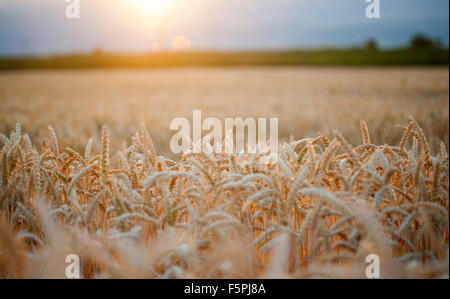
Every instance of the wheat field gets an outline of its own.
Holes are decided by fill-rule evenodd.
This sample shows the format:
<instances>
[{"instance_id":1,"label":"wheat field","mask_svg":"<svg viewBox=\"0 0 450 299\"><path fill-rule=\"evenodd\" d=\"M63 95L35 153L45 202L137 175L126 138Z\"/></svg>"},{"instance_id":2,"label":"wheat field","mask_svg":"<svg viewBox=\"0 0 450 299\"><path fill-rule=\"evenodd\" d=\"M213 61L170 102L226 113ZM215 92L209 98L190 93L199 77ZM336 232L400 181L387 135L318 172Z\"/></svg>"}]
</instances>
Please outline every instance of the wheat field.
<instances>
[{"instance_id":1,"label":"wheat field","mask_svg":"<svg viewBox=\"0 0 450 299\"><path fill-rule=\"evenodd\" d=\"M449 211L448 106L448 69L273 69L256 69L194 69L144 72L122 71L18 72L0 73L1 124L0 183L0 276L7 278L65 278L66 255L80 255L83 278L365 278L366 257L373 253L380 257L381 278L449 278ZM172 117L187 116L197 107L212 117L239 116L243 117L276 116L280 118L279 158L264 166L255 162L264 154L198 154L172 155L168 149L168 125Z\"/></svg>"},{"instance_id":2,"label":"wheat field","mask_svg":"<svg viewBox=\"0 0 450 299\"><path fill-rule=\"evenodd\" d=\"M146 124L155 146L160 154L175 159L169 148L170 138L174 133L169 130L170 121L178 116L192 120L192 110L201 109L203 118L214 117L222 120L227 117L267 117L279 117L279 140L289 142L291 134L296 139L315 136L318 131L330 135L334 129L344 132L350 143L356 144L360 143L359 122L363 118L371 129L372 139L378 144L394 144L400 140L403 131L396 129L397 124L407 121L409 115L413 115L422 127L433 151L439 152L441 140L449 147L449 68L381 68L279 67L273 68L251 67L245 68L191 68L148 70L84 70L0 72L0 132L8 135L19 121L33 143L40 143L42 138L48 136L47 127L52 126L64 139L64 144L81 152L90 138L100 139L102 125L108 124L113 150L124 150L130 136L140 129L141 124Z\"/></svg>"}]
</instances>

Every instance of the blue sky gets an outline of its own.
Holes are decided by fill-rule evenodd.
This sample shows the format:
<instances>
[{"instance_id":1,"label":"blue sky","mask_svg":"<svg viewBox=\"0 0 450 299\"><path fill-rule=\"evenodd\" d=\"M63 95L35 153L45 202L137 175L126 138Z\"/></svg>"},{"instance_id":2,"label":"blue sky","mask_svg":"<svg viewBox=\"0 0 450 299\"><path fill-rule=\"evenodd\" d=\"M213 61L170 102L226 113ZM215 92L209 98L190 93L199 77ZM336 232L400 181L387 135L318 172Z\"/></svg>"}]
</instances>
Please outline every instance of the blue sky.
<instances>
[{"instance_id":1,"label":"blue sky","mask_svg":"<svg viewBox=\"0 0 450 299\"><path fill-rule=\"evenodd\" d=\"M234 50L239 49L295 48L333 46L341 47L362 44L369 38L375 38L383 48L407 44L412 35L417 32L422 32L434 38L439 38L448 46L449 0L380 0L381 8L381 19L366 19L365 9L368 4L363 0L97 0L81 0L81 19L66 19L65 14L66 5L65 0L0 0L0 55L49 54L75 52L89 52L98 47L111 51L141 52L156 49L169 49L174 36L182 35L190 40L192 49ZM145 1L159 1L157 6L145 6Z\"/></svg>"}]
</instances>

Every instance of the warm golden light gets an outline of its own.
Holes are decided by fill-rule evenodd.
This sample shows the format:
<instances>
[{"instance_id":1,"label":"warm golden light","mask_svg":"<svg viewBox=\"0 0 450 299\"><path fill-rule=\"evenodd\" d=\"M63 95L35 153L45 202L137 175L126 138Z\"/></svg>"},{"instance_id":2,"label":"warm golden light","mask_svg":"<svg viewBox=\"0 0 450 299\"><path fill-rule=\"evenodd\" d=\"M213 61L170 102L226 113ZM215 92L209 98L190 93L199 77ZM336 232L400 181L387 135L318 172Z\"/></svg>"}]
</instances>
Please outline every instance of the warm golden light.
<instances>
[{"instance_id":1,"label":"warm golden light","mask_svg":"<svg viewBox=\"0 0 450 299\"><path fill-rule=\"evenodd\" d=\"M169 0L136 0L143 11L151 15L157 15L163 12L163 11L168 4Z\"/></svg>"},{"instance_id":2,"label":"warm golden light","mask_svg":"<svg viewBox=\"0 0 450 299\"><path fill-rule=\"evenodd\" d=\"M177 51L185 50L186 49L190 47L192 43L191 42L189 39L181 35L177 35L179 36L175 36L172 41L172 50Z\"/></svg>"}]
</instances>

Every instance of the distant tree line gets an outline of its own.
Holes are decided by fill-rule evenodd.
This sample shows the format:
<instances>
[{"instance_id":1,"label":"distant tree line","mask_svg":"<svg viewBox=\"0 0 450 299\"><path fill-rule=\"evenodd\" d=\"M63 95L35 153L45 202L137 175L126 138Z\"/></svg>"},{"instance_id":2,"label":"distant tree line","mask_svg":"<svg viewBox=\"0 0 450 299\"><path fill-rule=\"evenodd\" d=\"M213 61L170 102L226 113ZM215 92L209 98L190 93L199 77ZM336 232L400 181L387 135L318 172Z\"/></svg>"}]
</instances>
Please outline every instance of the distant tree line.
<instances>
[{"instance_id":1,"label":"distant tree line","mask_svg":"<svg viewBox=\"0 0 450 299\"><path fill-rule=\"evenodd\" d=\"M418 33L411 37L408 47L408 48L412 50L437 49L444 47L440 38L434 39L431 38L421 33ZM368 50L373 51L377 51L378 49L378 44L376 40L372 38L366 42L365 47Z\"/></svg>"}]
</instances>

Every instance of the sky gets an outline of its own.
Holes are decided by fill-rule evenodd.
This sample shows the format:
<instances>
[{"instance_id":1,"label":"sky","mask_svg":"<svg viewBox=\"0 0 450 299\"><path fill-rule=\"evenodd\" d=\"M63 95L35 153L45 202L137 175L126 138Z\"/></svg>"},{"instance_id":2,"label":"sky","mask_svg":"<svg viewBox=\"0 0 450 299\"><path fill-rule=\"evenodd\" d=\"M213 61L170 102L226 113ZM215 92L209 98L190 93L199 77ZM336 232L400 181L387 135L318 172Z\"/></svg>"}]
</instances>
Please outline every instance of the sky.
<instances>
[{"instance_id":1,"label":"sky","mask_svg":"<svg viewBox=\"0 0 450 299\"><path fill-rule=\"evenodd\" d=\"M414 34L419 32L441 40L445 46L449 44L449 0L380 0L380 19L368 19L365 12L368 5L364 0L80 0L80 19L66 18L67 0L0 0L0 55L43 55L82 52L90 52L96 49L118 52L145 52L159 50L236 50L339 47L361 45L371 38L375 38L380 46L386 48L406 45Z\"/></svg>"}]
</instances>

